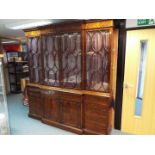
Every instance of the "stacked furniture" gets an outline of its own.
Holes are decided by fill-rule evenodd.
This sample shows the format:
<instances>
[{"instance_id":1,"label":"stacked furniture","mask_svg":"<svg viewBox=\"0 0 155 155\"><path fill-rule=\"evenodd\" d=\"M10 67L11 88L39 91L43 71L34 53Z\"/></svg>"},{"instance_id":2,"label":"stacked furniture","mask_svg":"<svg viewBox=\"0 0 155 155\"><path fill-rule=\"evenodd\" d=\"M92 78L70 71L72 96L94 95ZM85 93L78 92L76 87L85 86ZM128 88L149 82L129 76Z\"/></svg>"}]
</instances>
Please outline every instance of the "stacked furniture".
<instances>
[{"instance_id":1,"label":"stacked furniture","mask_svg":"<svg viewBox=\"0 0 155 155\"><path fill-rule=\"evenodd\" d=\"M27 38L27 42L29 53L30 82L28 85L29 116L39 119L44 123L48 124L80 134L109 134L111 130L113 122L112 117L112 103L115 91L116 71L117 43L117 29L115 29L115 25L113 20L90 20L86 21L81 21L70 23L65 23L46 26L33 29L25 30L25 34Z\"/></svg>"},{"instance_id":2,"label":"stacked furniture","mask_svg":"<svg viewBox=\"0 0 155 155\"><path fill-rule=\"evenodd\" d=\"M8 71L9 75L10 87L10 92L13 93L21 93L21 79L29 76L29 72L28 63L25 58L27 57L28 53L26 52L7 52Z\"/></svg>"}]
</instances>

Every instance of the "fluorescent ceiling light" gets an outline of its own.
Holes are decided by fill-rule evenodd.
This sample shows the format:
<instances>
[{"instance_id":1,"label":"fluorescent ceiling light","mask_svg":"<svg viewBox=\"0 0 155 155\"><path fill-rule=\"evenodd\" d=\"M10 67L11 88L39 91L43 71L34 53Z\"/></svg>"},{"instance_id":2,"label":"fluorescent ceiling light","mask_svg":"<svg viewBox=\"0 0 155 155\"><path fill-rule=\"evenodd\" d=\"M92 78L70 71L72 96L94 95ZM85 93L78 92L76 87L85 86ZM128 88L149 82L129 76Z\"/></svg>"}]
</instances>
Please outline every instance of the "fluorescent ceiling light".
<instances>
[{"instance_id":1,"label":"fluorescent ceiling light","mask_svg":"<svg viewBox=\"0 0 155 155\"><path fill-rule=\"evenodd\" d=\"M35 27L51 24L52 22L52 20L28 20L24 22L20 22L8 24L6 26L7 28L16 30L21 29L34 28Z\"/></svg>"},{"instance_id":2,"label":"fluorescent ceiling light","mask_svg":"<svg viewBox=\"0 0 155 155\"><path fill-rule=\"evenodd\" d=\"M17 41L2 41L2 44L6 44L13 43L17 43Z\"/></svg>"}]
</instances>

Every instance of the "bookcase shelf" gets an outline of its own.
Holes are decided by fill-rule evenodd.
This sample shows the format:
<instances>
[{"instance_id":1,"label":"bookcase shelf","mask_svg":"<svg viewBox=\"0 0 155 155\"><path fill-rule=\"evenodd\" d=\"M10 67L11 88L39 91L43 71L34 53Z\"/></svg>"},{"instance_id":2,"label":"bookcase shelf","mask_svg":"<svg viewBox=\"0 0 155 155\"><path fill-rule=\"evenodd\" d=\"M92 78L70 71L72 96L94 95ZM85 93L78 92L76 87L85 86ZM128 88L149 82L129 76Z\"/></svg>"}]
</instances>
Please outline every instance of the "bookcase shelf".
<instances>
[{"instance_id":1,"label":"bookcase shelf","mask_svg":"<svg viewBox=\"0 0 155 155\"><path fill-rule=\"evenodd\" d=\"M28 77L29 75L28 61L25 60L26 54L26 52L13 52L13 55L10 51L9 53L7 53L8 69L10 85L10 92L13 93L21 93L21 82L20 82L22 78Z\"/></svg>"}]
</instances>

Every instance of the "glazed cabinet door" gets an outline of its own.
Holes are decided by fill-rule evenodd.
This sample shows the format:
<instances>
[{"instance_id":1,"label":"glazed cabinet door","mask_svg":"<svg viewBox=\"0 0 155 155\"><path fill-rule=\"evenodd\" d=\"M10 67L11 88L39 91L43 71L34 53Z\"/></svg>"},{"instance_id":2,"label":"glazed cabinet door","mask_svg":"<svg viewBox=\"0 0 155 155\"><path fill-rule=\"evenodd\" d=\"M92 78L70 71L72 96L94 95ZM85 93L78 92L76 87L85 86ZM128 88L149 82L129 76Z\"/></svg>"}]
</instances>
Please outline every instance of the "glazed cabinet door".
<instances>
[{"instance_id":1,"label":"glazed cabinet door","mask_svg":"<svg viewBox=\"0 0 155 155\"><path fill-rule=\"evenodd\" d=\"M44 54L43 55L43 60L44 76L44 84L52 86L60 86L60 36L58 35L43 35L42 38L42 49Z\"/></svg>"},{"instance_id":2,"label":"glazed cabinet door","mask_svg":"<svg viewBox=\"0 0 155 155\"><path fill-rule=\"evenodd\" d=\"M42 93L44 105L44 118L50 121L59 122L60 118L60 104L59 99L58 92L53 91L43 90Z\"/></svg>"},{"instance_id":3,"label":"glazed cabinet door","mask_svg":"<svg viewBox=\"0 0 155 155\"><path fill-rule=\"evenodd\" d=\"M75 127L80 129L81 127L82 129L82 109L81 96L73 94L66 93L62 93L61 96L61 123L62 123L69 126Z\"/></svg>"},{"instance_id":4,"label":"glazed cabinet door","mask_svg":"<svg viewBox=\"0 0 155 155\"><path fill-rule=\"evenodd\" d=\"M40 118L43 116L43 104L40 91L38 88L32 87L28 87L28 93L29 109L29 115L33 117Z\"/></svg>"},{"instance_id":5,"label":"glazed cabinet door","mask_svg":"<svg viewBox=\"0 0 155 155\"><path fill-rule=\"evenodd\" d=\"M61 57L62 65L61 63L62 69L62 86L66 88L71 88L80 89L81 87L81 51L81 33L77 32L75 33L66 33L62 35L61 36Z\"/></svg>"},{"instance_id":6,"label":"glazed cabinet door","mask_svg":"<svg viewBox=\"0 0 155 155\"><path fill-rule=\"evenodd\" d=\"M86 80L86 89L89 90L100 91L107 92L109 91L110 73L110 31L108 30L95 30L91 31L87 31L86 34Z\"/></svg>"},{"instance_id":7,"label":"glazed cabinet door","mask_svg":"<svg viewBox=\"0 0 155 155\"><path fill-rule=\"evenodd\" d=\"M42 63L41 48L41 41L40 37L31 37L33 38L28 38L28 47L29 57L29 61L30 77L30 82L35 83L42 83Z\"/></svg>"}]
</instances>

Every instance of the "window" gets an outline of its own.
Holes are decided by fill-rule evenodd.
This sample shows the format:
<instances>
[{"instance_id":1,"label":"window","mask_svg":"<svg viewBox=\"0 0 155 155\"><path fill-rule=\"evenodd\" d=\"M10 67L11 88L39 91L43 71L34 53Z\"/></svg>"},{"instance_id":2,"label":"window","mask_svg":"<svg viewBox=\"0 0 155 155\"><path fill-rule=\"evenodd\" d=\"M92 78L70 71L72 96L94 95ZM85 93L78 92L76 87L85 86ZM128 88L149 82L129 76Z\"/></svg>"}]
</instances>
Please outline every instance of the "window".
<instances>
[{"instance_id":1,"label":"window","mask_svg":"<svg viewBox=\"0 0 155 155\"><path fill-rule=\"evenodd\" d=\"M140 45L141 50L140 61L139 67L138 74L137 89L136 94L135 112L136 117L137 116L141 116L142 112L142 104L143 100L144 84L145 77L146 63L146 59L147 45L147 41L142 41L141 40Z\"/></svg>"}]
</instances>

